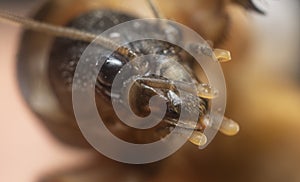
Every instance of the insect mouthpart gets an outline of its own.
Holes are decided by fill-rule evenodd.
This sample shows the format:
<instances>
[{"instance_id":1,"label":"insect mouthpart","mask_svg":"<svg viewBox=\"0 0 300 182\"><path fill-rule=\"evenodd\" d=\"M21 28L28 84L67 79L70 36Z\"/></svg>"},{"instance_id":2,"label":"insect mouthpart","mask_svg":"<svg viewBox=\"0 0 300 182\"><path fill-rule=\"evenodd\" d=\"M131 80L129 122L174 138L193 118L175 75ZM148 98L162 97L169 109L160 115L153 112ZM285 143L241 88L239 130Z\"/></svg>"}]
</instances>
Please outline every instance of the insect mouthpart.
<instances>
[{"instance_id":1,"label":"insect mouthpart","mask_svg":"<svg viewBox=\"0 0 300 182\"><path fill-rule=\"evenodd\" d=\"M102 60L104 62L97 79L96 89L116 106L118 111L122 113L119 117L126 120L130 120L133 125L141 121L135 117L129 114L132 110L134 115L144 118L151 115L156 119L162 121L154 127L155 132L160 133L162 137L171 132L176 127L176 133L182 137L187 137L193 143L199 146L204 145L207 141L206 137L203 133L206 127L204 120L205 116L208 114L209 100L214 98L218 95L218 91L208 84L201 84L189 68L189 64L193 61L189 59L182 59L188 57L187 52L180 48L167 42L156 40L140 40L142 41L131 42L129 46L139 57L134 60L129 60L116 53ZM151 105L151 99L156 96L159 101ZM192 136L185 135L186 131L194 131ZM159 114L162 110L166 111L163 115ZM189 113L182 118L182 113ZM146 127L141 124L140 127ZM166 107L161 106L166 105Z\"/></svg>"}]
</instances>

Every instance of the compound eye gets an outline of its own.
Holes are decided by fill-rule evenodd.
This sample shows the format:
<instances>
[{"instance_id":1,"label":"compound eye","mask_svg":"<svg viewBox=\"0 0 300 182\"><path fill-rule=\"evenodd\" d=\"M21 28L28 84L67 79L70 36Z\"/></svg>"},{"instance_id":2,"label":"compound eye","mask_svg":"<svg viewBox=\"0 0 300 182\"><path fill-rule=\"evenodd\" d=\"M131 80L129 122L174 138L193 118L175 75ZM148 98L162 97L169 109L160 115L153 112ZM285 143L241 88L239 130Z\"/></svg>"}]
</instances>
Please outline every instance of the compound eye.
<instances>
[{"instance_id":1,"label":"compound eye","mask_svg":"<svg viewBox=\"0 0 300 182\"><path fill-rule=\"evenodd\" d=\"M263 14L264 15L266 11L265 8L267 7L265 7L267 3L266 2L265 0L250 0L250 4L249 2L250 7L249 8L260 14Z\"/></svg>"},{"instance_id":2,"label":"compound eye","mask_svg":"<svg viewBox=\"0 0 300 182\"><path fill-rule=\"evenodd\" d=\"M121 58L115 56L111 56L105 59L104 58L104 63L100 71L98 79L100 82L102 84L106 86L112 86L113 81L115 77L121 69L126 63L126 61Z\"/></svg>"},{"instance_id":3,"label":"compound eye","mask_svg":"<svg viewBox=\"0 0 300 182\"><path fill-rule=\"evenodd\" d=\"M251 10L263 15L265 14L265 8L264 8L266 4L267 3L263 0L235 0L236 3L239 4L245 8L249 10Z\"/></svg>"}]
</instances>

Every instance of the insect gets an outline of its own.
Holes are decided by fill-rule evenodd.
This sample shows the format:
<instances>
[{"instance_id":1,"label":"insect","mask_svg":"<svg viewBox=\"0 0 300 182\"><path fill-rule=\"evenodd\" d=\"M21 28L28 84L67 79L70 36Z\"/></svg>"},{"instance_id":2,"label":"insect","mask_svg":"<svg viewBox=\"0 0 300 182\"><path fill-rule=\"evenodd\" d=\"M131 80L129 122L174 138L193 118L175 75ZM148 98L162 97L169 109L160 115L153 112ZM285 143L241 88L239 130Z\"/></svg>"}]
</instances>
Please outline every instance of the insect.
<instances>
[{"instance_id":1,"label":"insect","mask_svg":"<svg viewBox=\"0 0 300 182\"><path fill-rule=\"evenodd\" d=\"M72 109L71 88L75 70L78 61L83 51L94 38L100 33L111 27L136 18L131 15L117 11L108 9L106 10L93 10L86 12L71 12L71 17L64 21L68 22L68 27L61 27L21 17L7 13L1 13L1 18L21 23L26 28L40 32L42 34L37 34L34 32L27 32L24 36L20 51L18 70L20 83L24 97L31 108L43 121L50 131L61 140L69 144L77 146L88 146L86 142L81 135L76 124ZM206 141L206 136L202 133L205 127L202 117L206 115L210 99L215 96L215 92L211 86L202 83L196 76L188 59L192 59L189 55L180 48L167 42L157 41L142 41L133 43L127 46L122 46L114 45L114 41L103 38L100 41L100 46L108 48L117 47L117 51L109 57L101 58L104 62L104 66L100 71L97 81L96 90L96 97L98 108L104 115L111 130L115 130L115 134L121 137L125 135L124 139L133 142L148 142L162 137L160 131L173 126L179 126L185 129L189 129L189 123L176 123L176 120L180 114L180 105L176 104L177 95L176 89L172 83L164 78L153 75L148 75L142 78L135 83L131 98L132 108L139 116L145 116L150 113L148 103L151 96L158 95L167 102L167 111L162 124L140 136L140 132L125 128L114 114L113 109L110 103L111 97L111 90L113 79L123 66L134 56L152 53L164 55L188 68L186 71L192 75L192 81L198 85L198 97L193 97L188 100L192 105L189 110L196 109L199 113L199 122L192 136L189 140L196 145L204 145ZM239 129L238 125L232 120L224 118L220 131L229 135L233 135L237 133ZM164 64L164 74L169 74L172 78L176 78L184 82L186 78L180 69L169 64ZM219 49L213 50L220 62L230 60L230 52ZM150 8L157 18L161 18L160 13L152 1L147 1ZM35 18L43 20L44 18L51 17L51 13L46 17L42 17L43 11ZM44 33L52 34L58 37L53 40L53 38L42 35ZM194 100L198 101L200 105L195 105ZM51 5L57 5L57 1ZM38 53L36 48L40 48Z\"/></svg>"},{"instance_id":2,"label":"insect","mask_svg":"<svg viewBox=\"0 0 300 182\"><path fill-rule=\"evenodd\" d=\"M23 95L31 109L36 113L51 132L62 141L69 144L82 147L87 145L73 120L69 120L64 109L61 106L58 99L49 82L49 71L47 66L49 59L49 53L53 46L53 37L44 33L50 30L46 28L41 33L26 31L21 43L21 51L19 57L18 69L19 71L18 75ZM78 177L82 181L102 181L98 179L107 179L104 181L115 181L127 179L138 179L136 181L146 181L146 179L160 179L157 181L163 181L164 177L168 180L172 180L184 179L187 181L198 179L199 173L203 171L197 167L194 162L198 156L194 156L194 160L187 161L188 165L184 164L177 155L174 161L179 161L176 166L176 162L171 162L171 165L156 165L149 168L143 166L133 167L128 165L122 166L118 169L119 164L112 163L111 161L102 160L92 161L99 164L101 167L93 165L91 170L86 168L70 172L72 173L55 175L54 180L50 178L50 181L75 181ZM87 1L82 2L78 5L69 2L65 4L60 1L53 1L40 10L40 11L35 17L38 21L51 23L65 26L68 22L83 13L87 13L91 9L86 7ZM54 30L49 33L56 35L56 25ZM170 175L166 175L160 171L167 171ZM161 166L166 166L167 169L162 170ZM176 167L179 172L175 174L172 170L176 171ZM199 144L198 140L192 142ZM69 38L74 39L74 33L73 35ZM63 36L69 36L69 33ZM98 171L104 171L104 174ZM194 74L198 73L193 70ZM101 107L104 109L109 107ZM199 160L201 164L203 160ZM141 176L142 180L138 180ZM189 155L192 153L186 153Z\"/></svg>"}]
</instances>

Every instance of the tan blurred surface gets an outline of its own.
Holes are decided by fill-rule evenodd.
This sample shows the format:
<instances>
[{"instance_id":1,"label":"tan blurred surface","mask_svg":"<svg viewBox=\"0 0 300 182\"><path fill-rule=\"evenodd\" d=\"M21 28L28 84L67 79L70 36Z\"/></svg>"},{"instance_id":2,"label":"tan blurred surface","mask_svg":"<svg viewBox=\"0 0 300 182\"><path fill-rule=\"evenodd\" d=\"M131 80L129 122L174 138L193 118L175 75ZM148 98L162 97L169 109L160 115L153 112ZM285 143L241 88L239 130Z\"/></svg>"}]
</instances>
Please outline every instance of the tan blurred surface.
<instances>
[{"instance_id":1,"label":"tan blurred surface","mask_svg":"<svg viewBox=\"0 0 300 182\"><path fill-rule=\"evenodd\" d=\"M20 30L12 26L4 25L0 22L0 48L1 52L0 57L0 71L1 75L0 80L1 89L0 100L0 121L1 125L0 130L0 181L15 182L23 181L28 182L36 181L45 173L58 168L64 168L84 159L79 159L79 157L84 158L85 155L81 152L66 147L53 139L30 110L29 110L21 97L16 80L16 71L15 67L18 42L18 37Z\"/></svg>"}]
</instances>

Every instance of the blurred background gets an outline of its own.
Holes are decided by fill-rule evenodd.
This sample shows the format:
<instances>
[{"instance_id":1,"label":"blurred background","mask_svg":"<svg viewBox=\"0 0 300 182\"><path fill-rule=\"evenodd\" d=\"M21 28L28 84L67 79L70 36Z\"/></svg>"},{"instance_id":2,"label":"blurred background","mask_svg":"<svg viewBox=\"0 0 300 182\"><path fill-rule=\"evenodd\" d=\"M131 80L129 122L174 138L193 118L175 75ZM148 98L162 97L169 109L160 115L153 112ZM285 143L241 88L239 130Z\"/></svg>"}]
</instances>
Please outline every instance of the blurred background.
<instances>
[{"instance_id":1,"label":"blurred background","mask_svg":"<svg viewBox=\"0 0 300 182\"><path fill-rule=\"evenodd\" d=\"M164 1L155 0L166 15L191 27L209 39L213 39L216 47L226 48L232 52L233 60L222 65L227 83L228 93L227 109L226 114L241 124L241 131L237 136L229 137L219 134L204 151L197 150L189 144L168 159L158 163L157 171L151 173L151 181L203 181L207 182L220 181L229 181L300 182L300 52L300 25L299 20L300 4L299 0L257 0L252 2L265 11L265 16L246 9L235 2L218 0L214 1L187 0L183 6L180 0ZM105 170L106 179L119 180L124 175L128 181L140 181L147 176L127 178L124 171L135 176L135 168L131 168L129 173L127 166L116 163L97 155L92 151L83 150L64 145L53 137L28 107L21 95L16 76L16 66L19 42L22 28L0 22L0 101L0 123L0 181L15 182L21 181L28 182L34 182L59 173L63 176L65 170L72 177L72 168L77 168L77 173L91 169L81 170L81 165L94 166L89 164L96 158L100 158L99 166L95 163L96 172L86 172L78 178L66 177L70 182L96 178ZM29 16L42 5L44 1L18 0L0 0L0 10L9 10L20 15ZM201 7L217 16L224 16L217 13L224 11L231 21L224 21L231 26L221 40L208 33L215 30L217 36L220 30L212 25L219 25L218 18L212 18L207 15L205 20L197 19L201 11ZM102 1L111 6L123 6L128 11L135 11L142 16L152 16L143 1ZM215 10L211 2L221 3L225 8L221 11ZM212 24L210 29L203 28L204 23ZM119 177L113 177L118 171Z\"/></svg>"}]
</instances>

